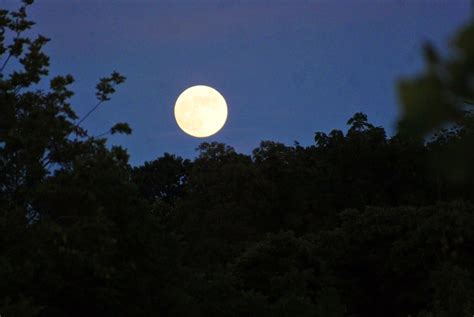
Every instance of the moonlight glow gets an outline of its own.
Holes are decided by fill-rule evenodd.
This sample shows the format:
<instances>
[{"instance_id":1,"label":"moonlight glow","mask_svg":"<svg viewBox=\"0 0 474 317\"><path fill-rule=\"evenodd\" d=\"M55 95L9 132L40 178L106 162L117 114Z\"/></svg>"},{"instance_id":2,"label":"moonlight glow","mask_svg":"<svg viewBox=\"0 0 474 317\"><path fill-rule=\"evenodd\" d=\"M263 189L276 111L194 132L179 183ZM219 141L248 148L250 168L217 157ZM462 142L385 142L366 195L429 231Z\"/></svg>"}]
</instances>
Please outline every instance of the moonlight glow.
<instances>
[{"instance_id":1,"label":"moonlight glow","mask_svg":"<svg viewBox=\"0 0 474 317\"><path fill-rule=\"evenodd\" d=\"M174 110L174 115L179 127L186 133L195 137L207 137L216 133L223 127L227 118L227 105L223 96L216 90L207 86L199 85L188 88L181 93L176 102Z\"/></svg>"}]
</instances>

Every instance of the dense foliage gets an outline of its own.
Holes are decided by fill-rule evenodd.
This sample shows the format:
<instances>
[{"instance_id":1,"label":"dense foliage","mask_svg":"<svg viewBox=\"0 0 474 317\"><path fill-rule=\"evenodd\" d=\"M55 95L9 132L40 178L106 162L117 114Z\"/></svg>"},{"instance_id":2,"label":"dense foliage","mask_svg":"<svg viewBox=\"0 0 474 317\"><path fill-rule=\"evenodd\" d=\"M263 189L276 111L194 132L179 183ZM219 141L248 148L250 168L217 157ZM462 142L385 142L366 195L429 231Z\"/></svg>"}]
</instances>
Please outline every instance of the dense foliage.
<instances>
[{"instance_id":1,"label":"dense foliage","mask_svg":"<svg viewBox=\"0 0 474 317\"><path fill-rule=\"evenodd\" d=\"M474 129L470 103L474 98L474 23L459 32L453 57L442 59L431 46L426 46L427 72L399 84L404 113L399 133L388 138L383 128L372 125L365 114L357 113L347 121L348 131L315 132L315 144L307 147L264 141L249 155L237 153L232 147L218 143L201 143L194 161L167 154L136 168L129 165L125 149L106 146L106 135L93 137L79 125L112 94L126 78L115 72L96 85L98 102L83 118L78 118L70 104L72 75L53 77L47 90L38 88L48 76L49 60L42 50L48 39L42 36L32 39L23 35L33 26L25 11L32 1L26 1L18 11L0 10L0 235L0 315L5 316L318 316L330 317L347 316L471 316L474 312L474 171L473 167ZM131 133L129 126L118 122L108 133Z\"/></svg>"}]
</instances>

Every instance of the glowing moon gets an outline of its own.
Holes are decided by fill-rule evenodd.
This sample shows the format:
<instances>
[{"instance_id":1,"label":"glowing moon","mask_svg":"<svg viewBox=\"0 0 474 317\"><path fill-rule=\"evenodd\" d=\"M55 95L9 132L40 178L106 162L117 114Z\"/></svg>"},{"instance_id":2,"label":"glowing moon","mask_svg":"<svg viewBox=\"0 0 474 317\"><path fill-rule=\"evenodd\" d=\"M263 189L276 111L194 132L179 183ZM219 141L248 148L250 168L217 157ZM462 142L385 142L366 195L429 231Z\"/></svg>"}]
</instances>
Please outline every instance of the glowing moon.
<instances>
[{"instance_id":1,"label":"glowing moon","mask_svg":"<svg viewBox=\"0 0 474 317\"><path fill-rule=\"evenodd\" d=\"M210 87L202 85L197 85L184 90L177 99L174 109L175 118L179 127L186 133L195 137L207 137L212 135L219 131L224 125L226 121L228 112L226 101L222 95L216 90Z\"/></svg>"}]
</instances>

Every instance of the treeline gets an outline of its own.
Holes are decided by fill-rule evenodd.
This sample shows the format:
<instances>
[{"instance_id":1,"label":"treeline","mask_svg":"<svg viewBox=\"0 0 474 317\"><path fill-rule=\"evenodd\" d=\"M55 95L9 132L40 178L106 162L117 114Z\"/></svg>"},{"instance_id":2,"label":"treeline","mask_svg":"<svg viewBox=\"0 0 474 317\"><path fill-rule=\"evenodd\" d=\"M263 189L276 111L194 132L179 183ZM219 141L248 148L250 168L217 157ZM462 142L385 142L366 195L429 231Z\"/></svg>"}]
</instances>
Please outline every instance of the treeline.
<instances>
[{"instance_id":1,"label":"treeline","mask_svg":"<svg viewBox=\"0 0 474 317\"><path fill-rule=\"evenodd\" d=\"M18 11L0 10L0 58L0 315L5 316L268 316L409 316L418 317L471 316L474 312L474 122L472 113L474 61L474 24L469 24L455 36L453 58L441 58L431 46L425 46L427 69L417 77L400 83L403 116L398 134L388 138L383 128L372 125L364 113L357 113L347 121L347 131L316 132L313 146L287 145L266 140L249 155L238 153L231 147L221 143L201 143L196 159L188 160L167 153L141 166L131 167L125 149L106 145L106 134L95 138L80 126L87 116L108 99L125 78L116 72L100 80L96 88L98 103L86 117L78 118L69 103L72 75L50 77L50 89L38 90L36 85L49 76L49 57L42 52L48 38L30 38L32 24L25 11L32 1L25 0ZM131 133L129 125L118 122L107 133Z\"/></svg>"},{"instance_id":2,"label":"treeline","mask_svg":"<svg viewBox=\"0 0 474 317\"><path fill-rule=\"evenodd\" d=\"M166 232L179 238L181 244L180 265L189 275L180 290L190 299L185 315L354 316L405 316L434 311L447 316L464 315L472 308L473 285L474 207L471 203L474 193L473 178L454 183L428 163L460 136L454 132L449 135L454 141L447 141L447 133L443 133L428 143L405 138L399 135L387 139L384 129L370 124L364 114L358 113L348 121L348 133L334 130L328 134L316 133L314 146L288 146L266 140L249 155L236 153L231 147L217 143L201 143L197 159L190 161L168 154L132 170L132 180L138 187L141 197L154 207ZM180 308L181 299L175 304Z\"/></svg>"}]
</instances>

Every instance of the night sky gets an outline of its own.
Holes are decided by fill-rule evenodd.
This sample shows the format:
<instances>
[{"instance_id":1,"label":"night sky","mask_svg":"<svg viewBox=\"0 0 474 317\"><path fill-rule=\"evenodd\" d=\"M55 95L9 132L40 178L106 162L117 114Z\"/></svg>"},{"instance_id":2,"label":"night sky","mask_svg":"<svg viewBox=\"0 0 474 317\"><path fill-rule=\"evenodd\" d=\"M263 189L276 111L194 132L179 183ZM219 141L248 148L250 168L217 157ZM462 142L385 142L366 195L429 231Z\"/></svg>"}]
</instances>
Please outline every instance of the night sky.
<instances>
[{"instance_id":1,"label":"night sky","mask_svg":"<svg viewBox=\"0 0 474 317\"><path fill-rule=\"evenodd\" d=\"M34 31L51 38L46 51L51 55L51 75L71 73L75 77L73 105L80 117L95 104L94 87L98 79L117 69L128 79L109 103L104 105L83 124L92 135L100 134L117 122L128 122L135 132L130 136L112 136L110 144L120 144L129 149L132 164L139 164L168 152L190 158L196 155L195 146L204 141L220 141L232 146L239 152L250 153L263 139L292 144L295 140L304 145L312 144L315 131L329 132L333 128L345 129L345 122L357 111L365 112L373 124L385 126L391 136L399 113L396 91L396 79L412 74L422 69L421 45L427 39L442 48L451 34L468 19L471 10L469 1L268 1L78 1L37 1L30 10L32 19L38 23ZM202 139L190 137L180 130L174 120L173 107L177 96L187 87L199 84L212 86L222 93L229 105L229 117L223 129L214 136ZM14 8L17 1L0 1L3 7Z\"/></svg>"}]
</instances>

